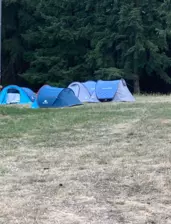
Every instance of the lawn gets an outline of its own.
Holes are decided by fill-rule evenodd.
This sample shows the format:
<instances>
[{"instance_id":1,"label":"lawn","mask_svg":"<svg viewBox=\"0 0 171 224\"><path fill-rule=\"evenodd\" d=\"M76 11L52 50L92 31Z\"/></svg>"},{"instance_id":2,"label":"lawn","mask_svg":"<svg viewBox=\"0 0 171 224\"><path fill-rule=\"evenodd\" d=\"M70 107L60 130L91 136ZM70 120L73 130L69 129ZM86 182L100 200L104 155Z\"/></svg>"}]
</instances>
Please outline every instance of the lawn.
<instances>
[{"instance_id":1,"label":"lawn","mask_svg":"<svg viewBox=\"0 0 171 224\"><path fill-rule=\"evenodd\" d=\"M137 96L137 103L116 103L88 104L83 106L63 109L44 109L36 110L8 106L0 108L0 223L5 224L116 224L120 223L129 224L171 224L171 96Z\"/></svg>"}]
</instances>

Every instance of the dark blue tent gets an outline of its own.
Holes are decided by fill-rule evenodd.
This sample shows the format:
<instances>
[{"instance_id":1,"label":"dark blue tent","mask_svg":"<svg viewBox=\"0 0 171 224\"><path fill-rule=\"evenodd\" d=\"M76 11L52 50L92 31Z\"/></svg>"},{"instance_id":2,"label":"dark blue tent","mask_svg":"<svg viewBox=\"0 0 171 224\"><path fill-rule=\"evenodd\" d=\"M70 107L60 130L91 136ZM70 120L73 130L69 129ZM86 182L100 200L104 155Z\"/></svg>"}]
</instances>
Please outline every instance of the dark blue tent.
<instances>
[{"instance_id":1,"label":"dark blue tent","mask_svg":"<svg viewBox=\"0 0 171 224\"><path fill-rule=\"evenodd\" d=\"M33 103L32 108L51 108L68 107L77 105L81 105L82 104L71 89L67 88L60 88L52 87L48 85L45 85L39 89L37 96L37 101L36 101Z\"/></svg>"}]
</instances>

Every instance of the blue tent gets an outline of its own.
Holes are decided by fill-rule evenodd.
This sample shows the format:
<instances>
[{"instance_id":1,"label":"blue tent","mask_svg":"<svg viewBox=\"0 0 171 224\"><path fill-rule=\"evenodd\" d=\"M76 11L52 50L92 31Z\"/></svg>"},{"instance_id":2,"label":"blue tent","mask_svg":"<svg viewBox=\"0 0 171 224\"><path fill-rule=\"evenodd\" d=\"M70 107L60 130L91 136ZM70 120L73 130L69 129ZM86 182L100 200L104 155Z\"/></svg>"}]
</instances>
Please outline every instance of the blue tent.
<instances>
[{"instance_id":1,"label":"blue tent","mask_svg":"<svg viewBox=\"0 0 171 224\"><path fill-rule=\"evenodd\" d=\"M71 89L67 88L60 88L52 87L48 85L45 85L39 89L37 96L37 101L36 101L32 104L32 108L51 108L68 107L77 105L81 105L82 104Z\"/></svg>"},{"instance_id":2,"label":"blue tent","mask_svg":"<svg viewBox=\"0 0 171 224\"><path fill-rule=\"evenodd\" d=\"M87 81L82 83L87 89L90 94L91 97L93 93L94 93L96 85L96 82L94 81Z\"/></svg>"},{"instance_id":3,"label":"blue tent","mask_svg":"<svg viewBox=\"0 0 171 224\"><path fill-rule=\"evenodd\" d=\"M106 101L119 102L131 102L135 101L135 99L129 90L126 83L124 79L120 79L122 80L118 80L106 81L100 80L96 82L94 81L88 81L83 83L77 82L73 82L67 87L73 90L75 94L81 102L102 102Z\"/></svg>"},{"instance_id":4,"label":"blue tent","mask_svg":"<svg viewBox=\"0 0 171 224\"><path fill-rule=\"evenodd\" d=\"M95 94L95 92L96 82L94 81L89 81L85 82L82 83L80 82L74 82L72 83L67 87L73 90L75 94L81 102L99 102Z\"/></svg>"},{"instance_id":5,"label":"blue tent","mask_svg":"<svg viewBox=\"0 0 171 224\"><path fill-rule=\"evenodd\" d=\"M17 86L18 85L10 85L6 87L0 92L0 104L25 104L34 102L35 98L36 100L36 95L31 89Z\"/></svg>"},{"instance_id":6,"label":"blue tent","mask_svg":"<svg viewBox=\"0 0 171 224\"><path fill-rule=\"evenodd\" d=\"M100 80L97 82L95 92L98 100L101 101L106 101L123 102L131 102L135 101L135 99L129 90L126 83L124 79L120 79L122 80L104 81Z\"/></svg>"},{"instance_id":7,"label":"blue tent","mask_svg":"<svg viewBox=\"0 0 171 224\"><path fill-rule=\"evenodd\" d=\"M119 81L120 83L120 80L112 81L103 81L99 80L97 83L96 90L96 95L99 100L111 100L113 99L116 92L117 92Z\"/></svg>"}]
</instances>

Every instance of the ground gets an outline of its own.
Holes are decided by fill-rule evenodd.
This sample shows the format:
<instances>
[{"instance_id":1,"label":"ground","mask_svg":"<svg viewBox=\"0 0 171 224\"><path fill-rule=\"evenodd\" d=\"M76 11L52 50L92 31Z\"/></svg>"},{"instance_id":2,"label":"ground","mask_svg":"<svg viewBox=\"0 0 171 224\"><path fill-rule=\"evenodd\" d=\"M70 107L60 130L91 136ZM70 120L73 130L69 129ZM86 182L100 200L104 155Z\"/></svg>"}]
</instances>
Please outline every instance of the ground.
<instances>
[{"instance_id":1,"label":"ground","mask_svg":"<svg viewBox=\"0 0 171 224\"><path fill-rule=\"evenodd\" d=\"M26 108L6 107L0 107L0 224L116 224L120 223L131 224L171 224L171 96L138 96L135 103L116 103L88 104L83 106L63 109L48 109L34 110Z\"/></svg>"}]
</instances>

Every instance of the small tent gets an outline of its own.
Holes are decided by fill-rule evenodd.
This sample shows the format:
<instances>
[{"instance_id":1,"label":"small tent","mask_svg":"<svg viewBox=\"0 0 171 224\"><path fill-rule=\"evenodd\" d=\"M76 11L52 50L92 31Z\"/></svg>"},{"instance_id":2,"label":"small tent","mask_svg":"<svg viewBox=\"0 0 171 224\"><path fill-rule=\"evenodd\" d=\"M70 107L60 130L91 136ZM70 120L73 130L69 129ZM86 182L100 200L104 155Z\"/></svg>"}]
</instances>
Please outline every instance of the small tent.
<instances>
[{"instance_id":1,"label":"small tent","mask_svg":"<svg viewBox=\"0 0 171 224\"><path fill-rule=\"evenodd\" d=\"M2 91L0 93L0 104L24 104L31 103L35 100L36 96L36 95L31 89L17 86L18 85L10 85L2 89Z\"/></svg>"},{"instance_id":2,"label":"small tent","mask_svg":"<svg viewBox=\"0 0 171 224\"><path fill-rule=\"evenodd\" d=\"M68 88L72 89L75 94L76 97L82 102L99 102L96 96L95 92L96 82L94 81L89 81L85 82L82 82L84 83L78 82L74 82L69 85Z\"/></svg>"},{"instance_id":3,"label":"small tent","mask_svg":"<svg viewBox=\"0 0 171 224\"><path fill-rule=\"evenodd\" d=\"M102 102L107 101L124 102L131 102L135 101L135 99L129 90L126 83L124 79L119 80L109 81L104 81L100 80L97 82L95 92L98 100Z\"/></svg>"},{"instance_id":4,"label":"small tent","mask_svg":"<svg viewBox=\"0 0 171 224\"><path fill-rule=\"evenodd\" d=\"M60 88L52 87L48 85L43 85L45 86L41 87L37 94L37 100L32 104L32 108L51 108L68 107L72 106L81 105L82 104L78 98L77 98L72 90L68 88Z\"/></svg>"}]
</instances>

